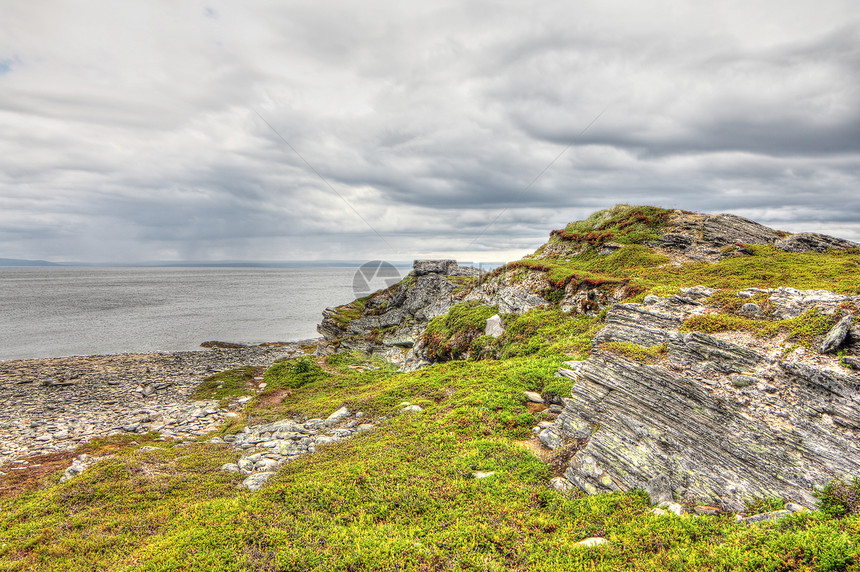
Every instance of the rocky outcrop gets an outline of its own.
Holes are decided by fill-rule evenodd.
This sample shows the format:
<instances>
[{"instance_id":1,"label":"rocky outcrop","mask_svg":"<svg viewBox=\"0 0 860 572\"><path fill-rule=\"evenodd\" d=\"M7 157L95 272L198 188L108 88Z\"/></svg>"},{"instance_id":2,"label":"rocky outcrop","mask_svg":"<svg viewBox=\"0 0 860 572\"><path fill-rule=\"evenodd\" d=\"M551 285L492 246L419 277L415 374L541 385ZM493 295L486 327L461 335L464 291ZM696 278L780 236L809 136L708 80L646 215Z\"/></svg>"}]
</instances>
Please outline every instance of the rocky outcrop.
<instances>
[{"instance_id":1,"label":"rocky outcrop","mask_svg":"<svg viewBox=\"0 0 860 572\"><path fill-rule=\"evenodd\" d=\"M798 350L786 356L781 347L738 337L679 331L685 317L714 310L702 302L683 297L651 299L651 304L618 304L608 314L605 328L595 339L595 352L575 369L560 370L559 374L576 378L570 398L564 398L564 410L555 423L542 431L540 441L553 447L578 446L563 474L568 481L586 493L654 487L655 481L667 484L676 500L698 500L730 510L743 510L743 502L755 496L777 496L809 506L817 502L811 492L835 478L849 478L860 473L860 377L838 366L836 359ZM649 366L600 347L606 341L628 342L646 346L666 344L666 357ZM770 295L775 308L803 308L805 300L827 298L820 293L779 290ZM820 308L823 313L839 311L839 296L834 296Z\"/></svg>"},{"instance_id":2,"label":"rocky outcrop","mask_svg":"<svg viewBox=\"0 0 860 572\"><path fill-rule=\"evenodd\" d=\"M732 256L737 256L751 253L742 245L751 244L772 244L779 249L794 253L824 252L829 249L847 249L860 247L857 243L822 234L810 233L789 234L771 229L748 219L729 214L706 215L695 213L685 213L678 211L670 220L660 241L652 245L681 254L692 260L704 260L713 261Z\"/></svg>"},{"instance_id":3,"label":"rocky outcrop","mask_svg":"<svg viewBox=\"0 0 860 572\"><path fill-rule=\"evenodd\" d=\"M814 252L821 253L831 249L845 250L853 248L860 248L860 244L826 235L815 233L799 233L787 237L777 241L775 244L776 248L789 252L802 253Z\"/></svg>"},{"instance_id":4,"label":"rocky outcrop","mask_svg":"<svg viewBox=\"0 0 860 572\"><path fill-rule=\"evenodd\" d=\"M772 244L782 238L784 234L739 216L727 214L705 215L694 213L683 213L678 211L670 220L660 241L652 245L683 254L691 260L719 260L736 252L725 248L738 244Z\"/></svg>"},{"instance_id":5,"label":"rocky outcrop","mask_svg":"<svg viewBox=\"0 0 860 572\"><path fill-rule=\"evenodd\" d=\"M246 427L242 433L216 438L208 442L215 444L228 444L242 451L242 455L236 462L223 465L221 470L247 476L239 486L257 491L283 465L302 455L315 453L317 447L337 442L373 428L374 424L365 418L362 412L351 413L346 407L342 407L324 419L320 418L308 419L286 419L261 425Z\"/></svg>"},{"instance_id":6,"label":"rocky outcrop","mask_svg":"<svg viewBox=\"0 0 860 572\"><path fill-rule=\"evenodd\" d=\"M355 350L380 357L399 366L404 371L414 370L429 363L424 351L422 336L430 319L446 314L454 304L472 300L499 308L500 313L522 313L548 303L525 284L512 284L500 279L482 281L479 269L460 266L453 260L415 260L413 270L407 278L392 288L375 293L359 308L354 304L325 310L322 323L316 328L323 336L330 351L348 351Z\"/></svg>"}]
</instances>

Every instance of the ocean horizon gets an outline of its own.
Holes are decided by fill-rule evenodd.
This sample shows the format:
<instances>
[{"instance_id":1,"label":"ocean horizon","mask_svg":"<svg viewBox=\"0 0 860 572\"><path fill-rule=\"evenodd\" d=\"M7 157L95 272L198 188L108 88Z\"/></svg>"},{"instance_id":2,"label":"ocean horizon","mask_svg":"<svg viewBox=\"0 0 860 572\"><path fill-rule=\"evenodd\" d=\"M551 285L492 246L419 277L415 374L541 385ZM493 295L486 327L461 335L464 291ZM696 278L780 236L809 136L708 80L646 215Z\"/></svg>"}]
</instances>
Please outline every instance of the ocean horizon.
<instances>
[{"instance_id":1,"label":"ocean horizon","mask_svg":"<svg viewBox=\"0 0 860 572\"><path fill-rule=\"evenodd\" d=\"M247 344L299 340L317 337L316 326L325 307L346 303L354 299L353 280L356 266L314 267L154 267L23 266L0 268L0 360L30 359L90 355L198 350L203 342L213 340Z\"/></svg>"}]
</instances>

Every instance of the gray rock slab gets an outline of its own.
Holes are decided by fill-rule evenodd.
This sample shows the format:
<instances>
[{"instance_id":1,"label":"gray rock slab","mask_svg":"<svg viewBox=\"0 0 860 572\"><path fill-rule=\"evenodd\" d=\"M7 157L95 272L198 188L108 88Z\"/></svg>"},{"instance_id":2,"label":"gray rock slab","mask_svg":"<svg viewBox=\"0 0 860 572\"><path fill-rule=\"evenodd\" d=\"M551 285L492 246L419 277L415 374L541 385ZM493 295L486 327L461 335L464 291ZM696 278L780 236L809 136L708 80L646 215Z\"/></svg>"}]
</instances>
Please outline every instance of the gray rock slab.
<instances>
[{"instance_id":1,"label":"gray rock slab","mask_svg":"<svg viewBox=\"0 0 860 572\"><path fill-rule=\"evenodd\" d=\"M824 354L836 351L844 342L850 330L854 320L854 316L848 315L842 318L828 333L820 347L820 353Z\"/></svg>"}]
</instances>

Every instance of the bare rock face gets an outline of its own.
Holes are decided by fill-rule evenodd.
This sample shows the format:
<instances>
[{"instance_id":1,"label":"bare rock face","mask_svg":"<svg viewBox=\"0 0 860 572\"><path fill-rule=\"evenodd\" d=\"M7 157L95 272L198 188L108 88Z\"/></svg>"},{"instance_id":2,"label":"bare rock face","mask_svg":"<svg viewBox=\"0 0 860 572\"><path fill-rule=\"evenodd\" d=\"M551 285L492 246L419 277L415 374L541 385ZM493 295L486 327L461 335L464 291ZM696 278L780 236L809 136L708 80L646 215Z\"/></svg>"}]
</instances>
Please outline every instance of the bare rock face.
<instances>
[{"instance_id":1,"label":"bare rock face","mask_svg":"<svg viewBox=\"0 0 860 572\"><path fill-rule=\"evenodd\" d=\"M413 264L413 272L415 276L422 276L428 274L435 274L450 275L457 266L457 261L452 259L438 260L428 260L415 260Z\"/></svg>"},{"instance_id":2,"label":"bare rock face","mask_svg":"<svg viewBox=\"0 0 860 572\"><path fill-rule=\"evenodd\" d=\"M736 253L723 252L725 248L739 243L746 244L772 244L782 238L784 234L739 216L727 214L707 215L692 213L678 213L671 221L658 246L670 251L682 253L692 260L717 260Z\"/></svg>"},{"instance_id":3,"label":"bare rock face","mask_svg":"<svg viewBox=\"0 0 860 572\"><path fill-rule=\"evenodd\" d=\"M554 448L579 440L585 443L572 457L563 475L570 483L586 493L643 488L665 500L667 487L678 500L696 500L731 510L742 510L744 501L756 496L777 496L810 506L818 502L811 493L835 478L849 478L860 473L860 376L819 364L824 357L809 351L807 361L791 358L753 342L737 342L698 332L679 332L683 317L703 311L702 304L690 299L686 303L675 298L660 298L648 305L618 304L608 314L605 328L595 339L595 352L574 371L559 373L576 379L570 398L564 399L565 409L541 441ZM599 347L603 341L625 341L647 346L667 343L667 356L655 365L646 365ZM800 301L811 293L796 291L794 297Z\"/></svg>"},{"instance_id":4,"label":"bare rock face","mask_svg":"<svg viewBox=\"0 0 860 572\"><path fill-rule=\"evenodd\" d=\"M860 244L826 235L815 233L798 233L777 241L775 247L788 252L801 253L807 253L812 252L821 253L831 249L838 249L843 250L860 247Z\"/></svg>"},{"instance_id":5,"label":"bare rock face","mask_svg":"<svg viewBox=\"0 0 860 572\"><path fill-rule=\"evenodd\" d=\"M427 364L420 338L430 319L447 313L452 306L463 301L466 291L455 292L458 285L451 277L480 277L480 269L457 265L456 260L416 260L409 280L405 280L388 291L378 293L366 301L365 307L357 316L344 313L343 308L327 308L323 313L323 320L316 328L323 337L328 351L345 351L356 350L379 357L397 365L404 370L413 370ZM525 293L520 293L527 303L530 299Z\"/></svg>"}]
</instances>

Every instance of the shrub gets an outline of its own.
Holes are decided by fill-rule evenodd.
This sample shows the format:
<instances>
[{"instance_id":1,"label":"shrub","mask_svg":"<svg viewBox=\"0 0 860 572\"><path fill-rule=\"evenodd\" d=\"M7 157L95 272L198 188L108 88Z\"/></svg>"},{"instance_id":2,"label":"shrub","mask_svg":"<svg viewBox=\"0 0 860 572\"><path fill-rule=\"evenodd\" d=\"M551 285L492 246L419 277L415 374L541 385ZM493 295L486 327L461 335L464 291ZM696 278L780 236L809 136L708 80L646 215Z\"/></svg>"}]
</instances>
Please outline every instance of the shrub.
<instances>
[{"instance_id":1,"label":"shrub","mask_svg":"<svg viewBox=\"0 0 860 572\"><path fill-rule=\"evenodd\" d=\"M849 514L853 515L860 514L860 478L855 477L850 483L840 479L832 481L819 491L816 491L816 495L820 500L819 508L824 514L833 518L840 518Z\"/></svg>"},{"instance_id":2,"label":"shrub","mask_svg":"<svg viewBox=\"0 0 860 572\"><path fill-rule=\"evenodd\" d=\"M287 389L295 389L318 379L324 378L328 375L320 366L312 356L303 356L299 358L280 362L273 365L265 372L264 377L268 389L282 388Z\"/></svg>"}]
</instances>

